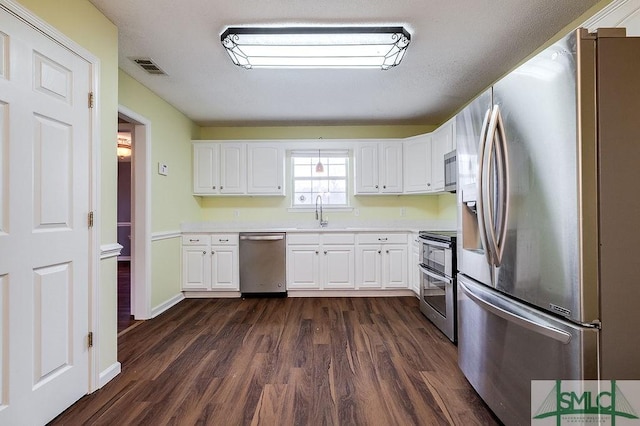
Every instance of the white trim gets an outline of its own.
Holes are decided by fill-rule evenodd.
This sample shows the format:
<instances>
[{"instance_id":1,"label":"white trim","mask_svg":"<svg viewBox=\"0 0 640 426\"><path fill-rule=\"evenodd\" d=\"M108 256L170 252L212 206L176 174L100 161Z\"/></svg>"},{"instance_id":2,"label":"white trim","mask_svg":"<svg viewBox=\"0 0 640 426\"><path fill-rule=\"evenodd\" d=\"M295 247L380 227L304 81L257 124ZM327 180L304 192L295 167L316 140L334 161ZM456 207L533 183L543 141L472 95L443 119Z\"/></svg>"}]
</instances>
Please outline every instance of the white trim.
<instances>
[{"instance_id":1,"label":"white trim","mask_svg":"<svg viewBox=\"0 0 640 426\"><path fill-rule=\"evenodd\" d=\"M388 297L415 296L415 293L409 289L399 289L385 290L381 289L379 290L288 290L288 297Z\"/></svg>"},{"instance_id":2,"label":"white trim","mask_svg":"<svg viewBox=\"0 0 640 426\"><path fill-rule=\"evenodd\" d=\"M151 240L153 242L168 239L181 238L182 234L180 230L176 230L172 231L168 231L156 232L152 233Z\"/></svg>"},{"instance_id":3,"label":"white trim","mask_svg":"<svg viewBox=\"0 0 640 426\"><path fill-rule=\"evenodd\" d=\"M116 362L110 366L99 374L99 388L102 388L104 386L118 375L120 374L121 370L121 362Z\"/></svg>"},{"instance_id":4,"label":"white trim","mask_svg":"<svg viewBox=\"0 0 640 426\"><path fill-rule=\"evenodd\" d=\"M329 205L323 205L323 212L352 212L354 208L352 207L333 207ZM313 207L302 206L298 207L290 207L286 210L289 212L298 213L313 213L317 210Z\"/></svg>"},{"instance_id":5,"label":"white trim","mask_svg":"<svg viewBox=\"0 0 640 426\"><path fill-rule=\"evenodd\" d=\"M100 246L100 260L102 260L110 258L119 256L123 247L120 243L111 243L109 244L105 244Z\"/></svg>"},{"instance_id":6,"label":"white trim","mask_svg":"<svg viewBox=\"0 0 640 426\"><path fill-rule=\"evenodd\" d=\"M184 291L183 293L185 298L240 298L242 294L238 291Z\"/></svg>"},{"instance_id":7,"label":"white trim","mask_svg":"<svg viewBox=\"0 0 640 426\"><path fill-rule=\"evenodd\" d=\"M94 345L89 351L89 374L88 393L98 390L100 381L99 376L100 333L99 335L100 301L99 255L100 251L100 184L101 180L100 167L100 150L101 132L100 109L100 89L101 63L99 58L76 42L68 37L21 5L13 0L0 0L0 6L33 28L52 40L88 62L90 68L91 90L94 94L94 106L91 110L90 117L90 146L89 161L90 165L89 178L89 211L94 211L94 220L95 226L89 230L89 259L88 263L89 275L88 328L94 332Z\"/></svg>"},{"instance_id":8,"label":"white trim","mask_svg":"<svg viewBox=\"0 0 640 426\"><path fill-rule=\"evenodd\" d=\"M173 297L153 308L151 312L151 318L154 318L166 311L180 302L186 298L184 296L181 292Z\"/></svg>"},{"instance_id":9,"label":"white trim","mask_svg":"<svg viewBox=\"0 0 640 426\"><path fill-rule=\"evenodd\" d=\"M151 306L151 174L151 121L143 116L122 105L118 105L118 114L134 122L133 137L133 172L132 191L133 195L132 212L132 279L135 284L132 288L132 302L131 307L134 318L138 320L151 318L152 313Z\"/></svg>"},{"instance_id":10,"label":"white trim","mask_svg":"<svg viewBox=\"0 0 640 426\"><path fill-rule=\"evenodd\" d=\"M640 3L636 0L621 0L617 1L614 1L598 12L581 25L590 31L594 31L599 27L617 27L621 25L623 21L629 17L640 8Z\"/></svg>"}]
</instances>

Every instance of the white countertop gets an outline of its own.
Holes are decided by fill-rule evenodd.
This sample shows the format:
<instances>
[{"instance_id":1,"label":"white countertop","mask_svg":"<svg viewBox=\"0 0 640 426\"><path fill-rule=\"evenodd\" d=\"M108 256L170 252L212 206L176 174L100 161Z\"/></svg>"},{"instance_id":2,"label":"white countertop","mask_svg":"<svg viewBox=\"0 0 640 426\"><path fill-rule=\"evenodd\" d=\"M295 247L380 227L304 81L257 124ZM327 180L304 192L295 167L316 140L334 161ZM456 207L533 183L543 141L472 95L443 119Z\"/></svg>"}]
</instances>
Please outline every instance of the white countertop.
<instances>
[{"instance_id":1,"label":"white countertop","mask_svg":"<svg viewBox=\"0 0 640 426\"><path fill-rule=\"evenodd\" d=\"M320 227L317 221L309 222L292 223L270 222L249 222L231 221L225 222L221 221L191 222L181 224L181 231L185 233L220 232L286 232L290 233L301 232L320 232L324 233L331 232L416 232L424 230L455 230L455 223L448 221L430 220L432 221L387 221L373 222L355 221L330 223L325 227Z\"/></svg>"}]
</instances>

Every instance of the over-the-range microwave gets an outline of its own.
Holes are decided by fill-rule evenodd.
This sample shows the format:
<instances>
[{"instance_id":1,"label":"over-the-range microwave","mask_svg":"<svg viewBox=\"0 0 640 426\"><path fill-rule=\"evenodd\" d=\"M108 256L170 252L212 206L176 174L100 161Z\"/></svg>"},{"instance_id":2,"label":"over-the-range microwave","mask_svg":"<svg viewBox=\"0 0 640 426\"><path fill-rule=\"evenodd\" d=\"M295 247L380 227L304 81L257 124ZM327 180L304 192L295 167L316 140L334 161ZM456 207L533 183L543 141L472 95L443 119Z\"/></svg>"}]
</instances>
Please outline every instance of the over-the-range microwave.
<instances>
[{"instance_id":1,"label":"over-the-range microwave","mask_svg":"<svg viewBox=\"0 0 640 426\"><path fill-rule=\"evenodd\" d=\"M455 193L457 189L457 177L458 173L457 164L457 155L455 150L448 153L444 155L444 180L445 178L444 187L445 191L451 192Z\"/></svg>"}]
</instances>

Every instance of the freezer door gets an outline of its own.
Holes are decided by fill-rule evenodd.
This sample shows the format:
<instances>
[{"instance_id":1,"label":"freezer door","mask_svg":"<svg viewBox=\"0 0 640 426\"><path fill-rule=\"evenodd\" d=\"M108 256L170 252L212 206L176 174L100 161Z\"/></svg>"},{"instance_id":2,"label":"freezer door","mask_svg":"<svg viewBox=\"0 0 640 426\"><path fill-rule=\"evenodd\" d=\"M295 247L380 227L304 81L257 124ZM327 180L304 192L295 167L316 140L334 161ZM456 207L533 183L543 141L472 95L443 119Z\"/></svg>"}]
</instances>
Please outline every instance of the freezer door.
<instances>
[{"instance_id":1,"label":"freezer door","mask_svg":"<svg viewBox=\"0 0 640 426\"><path fill-rule=\"evenodd\" d=\"M478 153L481 140L486 133L487 122L485 120L490 109L492 97L490 89L477 98L460 112L456 117L456 133L458 176L458 187L457 194L458 210L457 261L458 270L486 284L491 284L490 268L486 258L485 248L483 244L483 230L479 225L477 206L478 196L477 187L478 183L479 161Z\"/></svg>"},{"instance_id":2,"label":"freezer door","mask_svg":"<svg viewBox=\"0 0 640 426\"><path fill-rule=\"evenodd\" d=\"M518 68L494 85L493 94L494 109L498 108L504 127L504 137L508 154L508 193L504 228L497 227L495 232L504 231L501 256L494 271L494 281L496 289L550 311L584 323L581 313L583 306L581 284L579 227L580 211L578 167L580 151L578 143L577 126L576 33L572 33ZM499 222L500 176L496 173L488 182L488 202L498 206L489 212L488 219Z\"/></svg>"},{"instance_id":3,"label":"freezer door","mask_svg":"<svg viewBox=\"0 0 640 426\"><path fill-rule=\"evenodd\" d=\"M460 274L458 278L458 364L471 384L505 425L527 425L531 423L531 380L567 380L598 379L597 356L598 329L580 327L529 307Z\"/></svg>"}]
</instances>

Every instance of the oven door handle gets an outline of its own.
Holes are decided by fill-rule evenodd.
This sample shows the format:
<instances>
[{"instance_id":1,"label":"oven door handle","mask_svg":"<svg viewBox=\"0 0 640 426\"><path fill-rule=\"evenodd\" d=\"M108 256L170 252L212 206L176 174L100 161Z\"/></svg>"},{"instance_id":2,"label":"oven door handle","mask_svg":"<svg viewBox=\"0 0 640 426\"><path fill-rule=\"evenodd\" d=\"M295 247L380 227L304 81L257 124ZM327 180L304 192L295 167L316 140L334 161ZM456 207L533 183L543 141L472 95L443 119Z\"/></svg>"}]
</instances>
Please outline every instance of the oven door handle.
<instances>
[{"instance_id":1,"label":"oven door handle","mask_svg":"<svg viewBox=\"0 0 640 426\"><path fill-rule=\"evenodd\" d=\"M450 284L452 284L453 280L453 278L445 277L447 276L437 274L429 270L420 264L419 267L422 273L423 273L433 278L437 279L441 281L444 281Z\"/></svg>"},{"instance_id":2,"label":"oven door handle","mask_svg":"<svg viewBox=\"0 0 640 426\"><path fill-rule=\"evenodd\" d=\"M429 239L423 237L419 237L422 241L423 244L428 245L445 248L451 248L451 244L449 243L442 242Z\"/></svg>"}]
</instances>

